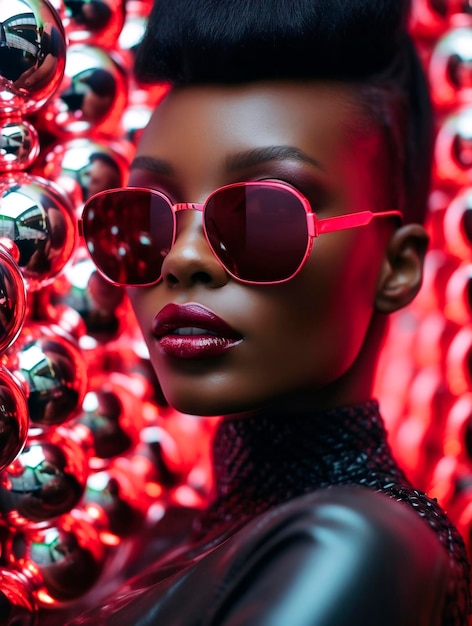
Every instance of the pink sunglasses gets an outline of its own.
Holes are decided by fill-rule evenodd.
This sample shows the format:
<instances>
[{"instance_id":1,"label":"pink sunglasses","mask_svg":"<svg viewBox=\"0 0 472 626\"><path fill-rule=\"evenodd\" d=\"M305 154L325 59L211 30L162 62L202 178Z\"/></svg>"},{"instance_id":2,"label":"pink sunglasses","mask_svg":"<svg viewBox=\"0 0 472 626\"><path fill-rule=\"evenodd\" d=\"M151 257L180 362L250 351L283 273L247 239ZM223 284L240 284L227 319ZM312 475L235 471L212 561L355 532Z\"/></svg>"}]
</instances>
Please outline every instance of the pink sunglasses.
<instances>
[{"instance_id":1,"label":"pink sunglasses","mask_svg":"<svg viewBox=\"0 0 472 626\"><path fill-rule=\"evenodd\" d=\"M103 191L91 197L85 204L79 226L91 257L101 274L111 283L122 286L151 286L161 279L162 263L176 240L176 212L189 209L202 211L203 229L208 245L221 264L234 279L247 284L274 284L286 282L298 274L308 259L315 238L322 234L368 225L374 218L403 215L398 211L377 212L365 211L318 220L306 198L290 185L275 181L233 183L213 191L203 204L187 203L174 204L161 192L145 188L122 188Z\"/></svg>"}]
</instances>

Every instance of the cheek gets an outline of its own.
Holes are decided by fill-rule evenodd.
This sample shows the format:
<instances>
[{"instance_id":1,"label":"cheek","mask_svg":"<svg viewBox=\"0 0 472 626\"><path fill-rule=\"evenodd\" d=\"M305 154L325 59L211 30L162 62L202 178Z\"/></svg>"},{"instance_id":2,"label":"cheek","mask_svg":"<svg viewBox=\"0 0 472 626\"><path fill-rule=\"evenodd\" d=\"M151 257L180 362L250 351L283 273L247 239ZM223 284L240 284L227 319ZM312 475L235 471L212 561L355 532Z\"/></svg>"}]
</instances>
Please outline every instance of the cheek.
<instances>
[{"instance_id":1,"label":"cheek","mask_svg":"<svg viewBox=\"0 0 472 626\"><path fill-rule=\"evenodd\" d=\"M319 245L299 277L300 286L292 292L288 291L282 300L288 302L287 306L273 307L281 312L280 326L288 329L282 349L291 354L294 366L307 372L311 371L321 379L325 376L330 379L340 375L351 365L361 348L371 320L374 306L379 261L370 241L363 237L349 237L333 234L330 241L318 241Z\"/></svg>"}]
</instances>

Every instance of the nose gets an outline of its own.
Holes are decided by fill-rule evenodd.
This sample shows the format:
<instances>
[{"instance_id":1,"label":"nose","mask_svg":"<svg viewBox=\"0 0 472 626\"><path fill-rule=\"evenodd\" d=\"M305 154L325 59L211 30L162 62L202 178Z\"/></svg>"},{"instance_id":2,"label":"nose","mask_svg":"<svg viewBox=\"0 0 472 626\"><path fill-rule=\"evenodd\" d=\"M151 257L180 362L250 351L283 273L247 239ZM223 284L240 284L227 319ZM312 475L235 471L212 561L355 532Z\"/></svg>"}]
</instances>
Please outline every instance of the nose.
<instances>
[{"instance_id":1,"label":"nose","mask_svg":"<svg viewBox=\"0 0 472 626\"><path fill-rule=\"evenodd\" d=\"M215 288L220 287L228 281L228 274L210 249L205 237L202 224L202 213L198 210L179 210L176 214L176 235L174 244L164 260L162 267L162 280L171 286L177 285L192 286L200 283Z\"/></svg>"}]
</instances>

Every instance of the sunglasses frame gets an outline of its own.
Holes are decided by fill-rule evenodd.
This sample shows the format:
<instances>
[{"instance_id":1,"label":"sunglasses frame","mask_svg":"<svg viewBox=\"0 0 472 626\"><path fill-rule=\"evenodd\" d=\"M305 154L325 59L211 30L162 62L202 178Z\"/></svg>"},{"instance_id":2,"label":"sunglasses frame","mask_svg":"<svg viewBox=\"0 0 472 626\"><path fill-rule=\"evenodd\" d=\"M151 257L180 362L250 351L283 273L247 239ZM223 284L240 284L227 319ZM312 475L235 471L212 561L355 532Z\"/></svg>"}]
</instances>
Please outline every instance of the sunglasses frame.
<instances>
[{"instance_id":1,"label":"sunglasses frame","mask_svg":"<svg viewBox=\"0 0 472 626\"><path fill-rule=\"evenodd\" d=\"M87 250L93 262L93 253L89 250L87 229L85 225L87 216L93 202L97 198L118 193L124 193L132 195L134 191L144 192L164 200L170 209L173 217L173 230L171 247L175 244L176 236L176 213L185 210L196 210L202 212L202 225L205 238L210 249L220 264L231 277L240 283L252 285L273 285L287 282L292 279L302 270L310 255L314 240L320 235L368 225L373 219L381 217L403 217L401 212L397 210L378 212L364 211L318 219L316 214L312 210L308 199L295 188L288 184L280 181L266 181L258 181L236 182L218 188L211 193L203 203L174 203L162 192L146 187L122 187L100 191L89 198L84 204L82 214L78 221L79 235L84 239ZM307 244L305 253L302 260L297 268L288 278L272 281L256 281L240 278L226 267L215 251L210 241L205 224L204 214L206 206L215 195L224 190L248 186L273 188L283 190L295 196L305 210L307 226ZM162 278L162 273L154 281L137 284L125 283L113 280L96 265L97 270L106 281L116 286L125 287L150 287L159 283Z\"/></svg>"}]
</instances>

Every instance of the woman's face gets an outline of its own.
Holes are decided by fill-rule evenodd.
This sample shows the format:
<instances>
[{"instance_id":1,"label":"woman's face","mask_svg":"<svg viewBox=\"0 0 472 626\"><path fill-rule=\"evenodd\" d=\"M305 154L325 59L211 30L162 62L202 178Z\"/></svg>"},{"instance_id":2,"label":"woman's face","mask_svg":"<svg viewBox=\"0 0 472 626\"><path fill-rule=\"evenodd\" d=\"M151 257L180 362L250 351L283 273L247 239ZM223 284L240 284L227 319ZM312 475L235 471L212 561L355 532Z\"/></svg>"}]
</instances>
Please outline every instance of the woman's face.
<instances>
[{"instance_id":1,"label":"woman's face","mask_svg":"<svg viewBox=\"0 0 472 626\"><path fill-rule=\"evenodd\" d=\"M177 239L162 265L163 279L154 287L129 289L129 295L164 393L170 404L182 412L205 415L234 413L267 407L296 406L300 401L314 409L331 404L336 406L352 400L337 381L342 381L357 362L374 312L379 270L391 222L382 218L364 227L321 235L315 242L308 261L300 273L289 282L270 286L246 285L231 278L210 251L203 234L201 212L190 210L177 213ZM173 91L158 107L142 137L131 172L129 186L144 186L162 191L174 202L203 202L213 190L230 182L275 179L285 181L303 192L320 218L379 208L373 206L375 170L373 164L380 139L368 128L344 88L320 84L266 83L241 86L188 87ZM209 330L225 337L221 342L225 349L201 350L201 345L216 345L219 340L205 330L206 316L216 315L232 329L209 323ZM155 317L167 304L182 306L191 304L191 308L166 308L164 325L173 335L164 339L155 335ZM190 333L189 327L204 328L181 342L185 349L178 351L182 336ZM212 312L194 317L196 303ZM359 380L359 394L365 393L366 380ZM326 397L326 389L337 389L332 398Z\"/></svg>"}]
</instances>

